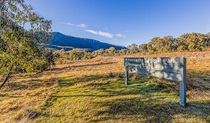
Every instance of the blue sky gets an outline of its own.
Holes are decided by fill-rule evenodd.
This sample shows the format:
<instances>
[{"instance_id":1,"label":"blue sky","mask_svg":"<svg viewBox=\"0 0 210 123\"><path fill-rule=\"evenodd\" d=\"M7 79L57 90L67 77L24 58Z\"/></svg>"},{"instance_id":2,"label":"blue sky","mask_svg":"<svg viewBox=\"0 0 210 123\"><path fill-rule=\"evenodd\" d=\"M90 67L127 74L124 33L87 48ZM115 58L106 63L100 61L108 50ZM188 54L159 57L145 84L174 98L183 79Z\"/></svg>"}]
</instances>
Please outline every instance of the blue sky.
<instances>
[{"instance_id":1,"label":"blue sky","mask_svg":"<svg viewBox=\"0 0 210 123\"><path fill-rule=\"evenodd\" d=\"M133 43L140 44L149 42L153 37L161 37L165 36L170 35L176 38L184 33L198 32L202 33L206 33L210 32L210 0L25 0L26 3L32 5L36 12L48 19L53 20L53 26L52 24L53 31L60 32L64 34L79 37L95 39L104 42L114 44L122 45L126 46Z\"/></svg>"}]
</instances>

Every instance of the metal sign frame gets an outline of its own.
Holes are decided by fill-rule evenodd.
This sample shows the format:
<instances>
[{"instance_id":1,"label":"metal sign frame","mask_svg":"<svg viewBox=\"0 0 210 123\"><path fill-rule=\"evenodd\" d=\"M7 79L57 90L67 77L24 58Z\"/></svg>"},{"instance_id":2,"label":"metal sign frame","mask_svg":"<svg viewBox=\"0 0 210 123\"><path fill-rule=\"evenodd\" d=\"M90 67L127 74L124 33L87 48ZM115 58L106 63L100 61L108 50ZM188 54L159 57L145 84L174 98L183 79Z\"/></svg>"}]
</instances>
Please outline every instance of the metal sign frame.
<instances>
[{"instance_id":1,"label":"metal sign frame","mask_svg":"<svg viewBox=\"0 0 210 123\"><path fill-rule=\"evenodd\" d=\"M139 74L143 74L145 75L157 77L167 79L181 83L180 84L180 89L179 93L180 99L180 105L185 106L186 106L186 81L187 83L186 76L186 58L184 57L154 57L148 58L150 57L139 57L133 58L124 58L125 74L125 84L128 85L129 81L129 76L128 78L129 71L131 72L135 72Z\"/></svg>"}]
</instances>

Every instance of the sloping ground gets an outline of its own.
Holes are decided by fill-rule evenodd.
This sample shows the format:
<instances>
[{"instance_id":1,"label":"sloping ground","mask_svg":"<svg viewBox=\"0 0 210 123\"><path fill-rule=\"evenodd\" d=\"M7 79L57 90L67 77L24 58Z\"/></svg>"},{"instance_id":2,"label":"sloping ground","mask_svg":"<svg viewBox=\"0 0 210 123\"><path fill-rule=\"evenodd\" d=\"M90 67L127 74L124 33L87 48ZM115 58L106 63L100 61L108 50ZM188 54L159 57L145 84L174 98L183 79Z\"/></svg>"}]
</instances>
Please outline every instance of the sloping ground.
<instances>
[{"instance_id":1,"label":"sloping ground","mask_svg":"<svg viewBox=\"0 0 210 123\"><path fill-rule=\"evenodd\" d=\"M44 106L47 100L56 90L58 87L58 82L50 72L50 74L46 72L45 75L41 74L33 74L35 73L29 74L25 74L14 76L4 88L0 90L0 113L1 111L0 122L4 122L9 123L17 121L24 122L22 123L27 122L39 116L41 111L40 107Z\"/></svg>"},{"instance_id":2,"label":"sloping ground","mask_svg":"<svg viewBox=\"0 0 210 123\"><path fill-rule=\"evenodd\" d=\"M14 119L18 121L49 122L115 122L197 122L201 123L210 122L210 68L209 66L210 60L208 53L204 52L198 55L202 58L193 59L195 53L187 53L187 77L188 83L187 98L188 106L185 108L180 106L178 94L179 85L176 83L167 81L160 79L132 74L130 76L131 81L129 85L124 85L124 76L123 57L98 57L90 60L70 62L66 64L56 66L52 71L48 71L42 74L36 74L18 76L10 84L11 85L4 90L0 90L0 110L1 114L0 121L13 121ZM168 55L174 55L175 53ZM177 55L181 55L179 52ZM162 56L166 56L164 53Z\"/></svg>"},{"instance_id":3,"label":"sloping ground","mask_svg":"<svg viewBox=\"0 0 210 123\"><path fill-rule=\"evenodd\" d=\"M207 58L208 61L192 62L188 62L188 90L187 95L188 107L184 108L179 105L178 88L178 84L176 83L165 81L160 79L142 76L131 75L131 84L127 86L124 83L124 77L123 58L102 58L104 57L86 61L74 62L66 66L60 66L60 70L65 70L60 74L59 87L57 94L53 95L49 101L47 107L41 116L34 120L34 122L112 122L210 122L210 90L209 81L204 80L203 75L207 79L209 79L210 72L206 69L209 69L207 65L209 59ZM202 66L198 70L196 65ZM195 75L195 71L199 72L199 75Z\"/></svg>"}]
</instances>

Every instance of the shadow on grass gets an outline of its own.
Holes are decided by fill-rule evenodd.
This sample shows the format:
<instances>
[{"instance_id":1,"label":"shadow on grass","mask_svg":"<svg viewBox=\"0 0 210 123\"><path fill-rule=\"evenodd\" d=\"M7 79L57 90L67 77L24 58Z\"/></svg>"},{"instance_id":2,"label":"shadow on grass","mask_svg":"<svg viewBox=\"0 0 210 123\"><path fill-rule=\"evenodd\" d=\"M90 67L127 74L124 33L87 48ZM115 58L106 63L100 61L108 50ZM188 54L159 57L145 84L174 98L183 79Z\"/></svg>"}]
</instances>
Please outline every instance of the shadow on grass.
<instances>
[{"instance_id":1,"label":"shadow on grass","mask_svg":"<svg viewBox=\"0 0 210 123\"><path fill-rule=\"evenodd\" d=\"M101 98L102 101L94 102L93 106L94 105L98 105L100 107L108 107L108 109L101 111L98 110L95 115L96 117L101 115L108 114L106 117L100 117L99 119L93 120L89 119L93 122L110 121L108 120L118 119L112 116L120 116L120 118L127 117L132 117L136 119L140 116L148 120L139 122L172 122L175 115L184 115L181 117L194 118L192 117L199 118L203 119L210 123L210 102L198 102L200 101L194 102L192 100L186 108L180 106L178 102L174 102L169 100L178 96L179 91L177 91L179 87L178 83L164 82L165 80L150 77L142 76L134 81L130 81L129 85L124 85L124 79L121 79L122 73L114 73L111 75L96 75L74 78L64 78L64 80L60 81L60 86L61 88L65 87L67 89L60 89L59 92L67 92L65 95L58 96L58 95L52 97L56 98L85 97L90 97ZM91 88L92 91L100 93L98 94L94 94L86 93L82 91L77 94L67 93L74 91L78 91L77 87L81 87L83 90ZM115 97L119 98L108 101L103 100L110 97ZM163 94L158 95L156 94L154 99L154 93L168 93L171 92L174 94ZM133 94L136 98L125 98L122 96L132 96ZM115 82L107 79L113 79L115 78L119 79ZM163 100L169 97L170 98L167 102ZM79 84L76 88L72 86ZM69 89L68 88L69 86L74 88Z\"/></svg>"},{"instance_id":2,"label":"shadow on grass","mask_svg":"<svg viewBox=\"0 0 210 123\"><path fill-rule=\"evenodd\" d=\"M95 67L101 65L105 65L114 64L118 62L101 62L99 63L91 63L93 64L87 63L89 64L75 65L70 66L59 68L55 68L51 70L53 71L57 71L64 70L68 69L67 70L71 68L77 68L90 67L88 66Z\"/></svg>"},{"instance_id":3,"label":"shadow on grass","mask_svg":"<svg viewBox=\"0 0 210 123\"><path fill-rule=\"evenodd\" d=\"M62 88L66 88L68 89L63 89L59 91L67 92L71 92L72 90L68 88L71 87L72 87L76 85L81 88L90 88L94 89L98 91L105 92L110 95L125 95L130 94L128 95L137 94L147 94L157 92L168 91L166 92L174 91L174 89L168 88L166 87L173 86L178 87L177 83L170 83L170 85L164 86L163 83L156 83L152 82L153 80L154 79L149 79L151 82L148 82L148 79L146 76L140 76L140 78L135 80L135 82L130 82L128 86L124 84L124 82L123 73L111 73L113 74L108 74L94 75L72 78L64 78L59 82L59 86ZM135 74L131 74L131 78L133 75ZM147 84L144 83L146 83L147 81Z\"/></svg>"},{"instance_id":4,"label":"shadow on grass","mask_svg":"<svg viewBox=\"0 0 210 123\"><path fill-rule=\"evenodd\" d=\"M29 81L27 80L28 81L23 80L23 81L17 83L13 82L14 83L9 83L9 86L11 90L23 90L27 89L28 90L32 90L42 87L49 87L53 85L56 80L57 79L52 78L54 79L43 79L45 80L41 79L33 79Z\"/></svg>"},{"instance_id":5,"label":"shadow on grass","mask_svg":"<svg viewBox=\"0 0 210 123\"><path fill-rule=\"evenodd\" d=\"M111 120L113 116L120 116L125 118L128 117L132 117L136 119L137 119L140 115L143 120L143 118L147 119L143 121L139 119L139 121L144 122L172 122L173 119L175 115L185 115L181 117L195 118L194 117L203 119L207 122L210 122L210 103L206 102L202 103L203 102L191 102L190 105L189 104L187 108L179 107L181 106L177 103L170 102L164 103L162 104L157 102L161 102L161 100L151 100L147 102L141 100L143 99L139 98L136 98L126 99L120 98L122 99L118 99L106 102L107 103L101 102L96 102L102 105L100 106L110 107L106 110L102 111L98 111L95 115L96 116L105 114L109 114L108 115L107 117L103 117L96 120L92 120L91 122L98 122Z\"/></svg>"},{"instance_id":6,"label":"shadow on grass","mask_svg":"<svg viewBox=\"0 0 210 123\"><path fill-rule=\"evenodd\" d=\"M110 74L106 74L108 75L104 74L92 75L80 77L70 77L62 78L59 84L61 88L64 87L68 87L73 86L77 84L81 84L80 88L81 87L97 86L101 86L105 84L109 84L110 82L106 80L108 79L112 79L114 78L118 79L122 78L123 75L120 73L112 73Z\"/></svg>"},{"instance_id":7,"label":"shadow on grass","mask_svg":"<svg viewBox=\"0 0 210 123\"><path fill-rule=\"evenodd\" d=\"M28 96L37 96L37 95L46 97L47 95L38 95L41 94L36 92L39 92L37 91L34 93L32 93L28 94L30 93L23 94L17 93L21 91L25 91L27 92L31 90L39 90L40 87L40 91L41 92L42 90L41 88L44 87L49 88L47 87L52 87L57 81L57 80L53 78L51 79L33 79L29 81L25 81L25 80L18 82L12 82L8 83L8 85L4 88L3 88L5 92L4 94L0 94L0 97L5 97L18 98ZM12 92L14 93L9 93Z\"/></svg>"},{"instance_id":8,"label":"shadow on grass","mask_svg":"<svg viewBox=\"0 0 210 123\"><path fill-rule=\"evenodd\" d=\"M58 91L64 93L64 95L57 95L53 97L60 98L67 97L65 98L72 97L108 97L119 96L136 95L144 95L146 99L146 97L150 97L152 93L160 92L164 92L165 90L166 89L162 89L156 86L146 85L148 86L146 86L141 83L139 84L133 83L128 86L123 83L122 84L122 81L117 82L107 83L93 83L85 85L86 86L79 90L78 88L65 89L61 89ZM93 91L91 92L96 92L96 94L93 94L87 93L91 91L85 91L86 89L90 89ZM62 83L66 81L61 81L62 84L60 85L63 86L67 84ZM73 84L68 84L68 86L71 85ZM75 92L79 93L77 94L75 94ZM161 98L161 94L159 97ZM74 94L72 94L73 92Z\"/></svg>"},{"instance_id":9,"label":"shadow on grass","mask_svg":"<svg viewBox=\"0 0 210 123\"><path fill-rule=\"evenodd\" d=\"M188 70L187 73L187 89L190 90L194 89L199 90L203 90L201 91L206 90L210 90L210 71L203 72Z\"/></svg>"}]
</instances>

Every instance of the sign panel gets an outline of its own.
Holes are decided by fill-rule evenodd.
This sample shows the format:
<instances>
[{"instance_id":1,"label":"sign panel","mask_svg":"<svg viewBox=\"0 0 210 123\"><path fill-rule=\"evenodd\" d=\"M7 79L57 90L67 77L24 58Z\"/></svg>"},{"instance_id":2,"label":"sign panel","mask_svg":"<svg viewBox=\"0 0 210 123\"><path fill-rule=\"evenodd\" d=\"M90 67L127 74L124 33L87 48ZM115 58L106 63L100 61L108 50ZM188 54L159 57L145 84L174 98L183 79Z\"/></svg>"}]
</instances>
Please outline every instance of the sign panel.
<instances>
[{"instance_id":1,"label":"sign panel","mask_svg":"<svg viewBox=\"0 0 210 123\"><path fill-rule=\"evenodd\" d=\"M133 72L137 72L135 73L142 74L157 77L171 80L175 81L180 82L180 98L183 97L180 102L181 105L185 105L186 103L186 59L183 57L156 57L150 58L144 57L146 58L124 58L124 62L126 73L126 84L128 84L128 71Z\"/></svg>"},{"instance_id":2,"label":"sign panel","mask_svg":"<svg viewBox=\"0 0 210 123\"><path fill-rule=\"evenodd\" d=\"M137 73L151 76L155 76L156 77L168 79L180 82L184 81L183 80L183 70L185 66L184 62L183 57L163 57L161 58L125 58L124 61L125 65L125 69L132 72L137 72Z\"/></svg>"}]
</instances>

